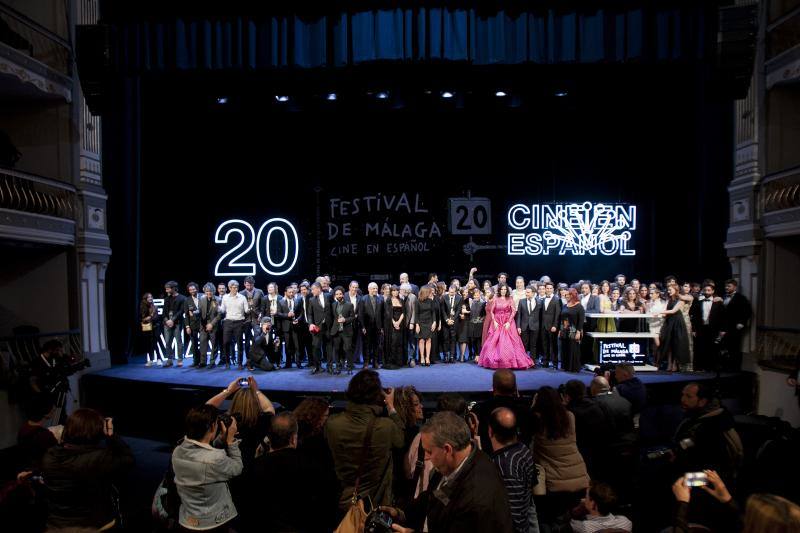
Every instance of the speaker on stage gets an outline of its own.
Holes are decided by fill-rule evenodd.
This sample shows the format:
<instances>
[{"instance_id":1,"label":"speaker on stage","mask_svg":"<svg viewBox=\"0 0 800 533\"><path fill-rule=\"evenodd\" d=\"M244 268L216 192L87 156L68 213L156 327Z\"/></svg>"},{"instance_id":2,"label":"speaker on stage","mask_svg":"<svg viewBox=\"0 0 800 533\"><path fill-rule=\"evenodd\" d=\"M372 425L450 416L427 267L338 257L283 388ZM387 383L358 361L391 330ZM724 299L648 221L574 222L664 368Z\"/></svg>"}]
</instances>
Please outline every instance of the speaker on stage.
<instances>
[{"instance_id":1,"label":"speaker on stage","mask_svg":"<svg viewBox=\"0 0 800 533\"><path fill-rule=\"evenodd\" d=\"M758 4L754 4L719 7L718 25L716 65L725 89L736 99L741 99L746 97L754 67L758 26Z\"/></svg>"},{"instance_id":2,"label":"speaker on stage","mask_svg":"<svg viewBox=\"0 0 800 533\"><path fill-rule=\"evenodd\" d=\"M112 54L112 31L110 26L101 24L95 25L76 25L76 60L81 87L88 107L92 114L101 115L105 106L107 91L107 85L110 81L113 67Z\"/></svg>"}]
</instances>

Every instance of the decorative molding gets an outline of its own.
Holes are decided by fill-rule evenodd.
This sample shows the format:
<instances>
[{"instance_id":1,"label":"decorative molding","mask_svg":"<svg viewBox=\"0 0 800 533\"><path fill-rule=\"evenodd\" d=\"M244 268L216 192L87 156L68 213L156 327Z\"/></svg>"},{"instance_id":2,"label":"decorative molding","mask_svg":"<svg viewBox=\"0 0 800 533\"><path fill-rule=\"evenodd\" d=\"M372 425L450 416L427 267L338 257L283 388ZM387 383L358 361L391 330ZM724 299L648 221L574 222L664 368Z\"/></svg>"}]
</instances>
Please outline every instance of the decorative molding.
<instances>
[{"instance_id":1,"label":"decorative molding","mask_svg":"<svg viewBox=\"0 0 800 533\"><path fill-rule=\"evenodd\" d=\"M750 202L749 198L741 198L743 199L738 199L732 202L732 209L731 218L732 222L736 223L748 221L751 219L750 214Z\"/></svg>"},{"instance_id":2,"label":"decorative molding","mask_svg":"<svg viewBox=\"0 0 800 533\"><path fill-rule=\"evenodd\" d=\"M60 245L75 245L75 221L42 215L19 212L0 208L0 238Z\"/></svg>"},{"instance_id":3,"label":"decorative molding","mask_svg":"<svg viewBox=\"0 0 800 533\"><path fill-rule=\"evenodd\" d=\"M0 43L0 73L9 75L15 77L22 83L31 85L43 93L56 96L62 98L68 103L72 103L72 91L68 84L69 78L64 77L64 82L60 83L53 80L40 73L35 72L29 65L32 62L38 63L44 69L51 70L49 67L15 51L3 43ZM15 59L14 55L20 56ZM56 74L54 70L50 72Z\"/></svg>"},{"instance_id":4,"label":"decorative molding","mask_svg":"<svg viewBox=\"0 0 800 533\"><path fill-rule=\"evenodd\" d=\"M795 174L771 181L765 184L762 191L763 207L765 213L795 208L800 207L800 172L796 172Z\"/></svg>"}]
</instances>

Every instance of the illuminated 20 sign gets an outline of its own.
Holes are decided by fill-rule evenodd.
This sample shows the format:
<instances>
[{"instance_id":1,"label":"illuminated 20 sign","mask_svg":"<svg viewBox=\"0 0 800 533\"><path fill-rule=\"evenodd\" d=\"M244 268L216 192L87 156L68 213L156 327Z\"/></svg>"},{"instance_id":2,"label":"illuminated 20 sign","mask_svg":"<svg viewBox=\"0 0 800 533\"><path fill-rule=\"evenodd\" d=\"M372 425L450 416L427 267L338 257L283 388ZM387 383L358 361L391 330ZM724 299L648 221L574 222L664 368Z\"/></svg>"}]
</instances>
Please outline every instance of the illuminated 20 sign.
<instances>
[{"instance_id":1,"label":"illuminated 20 sign","mask_svg":"<svg viewBox=\"0 0 800 533\"><path fill-rule=\"evenodd\" d=\"M585 202L580 204L515 204L508 210L508 226L516 232L508 232L508 255L549 255L553 253L560 255L617 255L630 256L635 255L635 250L629 248L632 231L636 229L636 206L624 204L609 204Z\"/></svg>"},{"instance_id":2,"label":"illuminated 20 sign","mask_svg":"<svg viewBox=\"0 0 800 533\"><path fill-rule=\"evenodd\" d=\"M256 263L247 261L249 255L254 247L258 264L265 273L278 276L290 272L296 264L299 251L299 242L298 235L294 227L288 220L281 218L273 218L264 222L256 232L251 224L243 220L235 219L225 221L218 226L214 238L215 243L231 246L216 262L214 276L243 276L256 274Z\"/></svg>"}]
</instances>

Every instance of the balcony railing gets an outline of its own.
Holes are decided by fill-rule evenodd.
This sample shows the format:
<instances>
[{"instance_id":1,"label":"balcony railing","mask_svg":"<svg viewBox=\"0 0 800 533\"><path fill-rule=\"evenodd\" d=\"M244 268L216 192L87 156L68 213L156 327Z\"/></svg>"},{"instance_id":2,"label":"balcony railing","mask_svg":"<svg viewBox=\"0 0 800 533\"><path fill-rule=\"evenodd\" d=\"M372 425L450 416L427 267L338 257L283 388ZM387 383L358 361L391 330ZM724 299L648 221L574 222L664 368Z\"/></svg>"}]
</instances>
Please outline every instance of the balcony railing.
<instances>
[{"instance_id":1,"label":"balcony railing","mask_svg":"<svg viewBox=\"0 0 800 533\"><path fill-rule=\"evenodd\" d=\"M0 169L0 208L73 220L76 214L76 195L74 187L70 185L13 170Z\"/></svg>"},{"instance_id":2,"label":"balcony railing","mask_svg":"<svg viewBox=\"0 0 800 533\"><path fill-rule=\"evenodd\" d=\"M0 3L0 42L26 55L65 76L71 76L71 46L69 42L26 16Z\"/></svg>"},{"instance_id":3,"label":"balcony railing","mask_svg":"<svg viewBox=\"0 0 800 533\"><path fill-rule=\"evenodd\" d=\"M800 167L779 173L774 179L770 179L770 176L765 177L765 182L763 193L764 212L769 212L798 207L800 207Z\"/></svg>"},{"instance_id":4,"label":"balcony railing","mask_svg":"<svg viewBox=\"0 0 800 533\"><path fill-rule=\"evenodd\" d=\"M32 361L42 353L42 347L46 341L55 339L61 342L63 346L63 353L76 361L84 358L81 340L81 333L79 329L57 332L40 333L35 326L22 326L14 329L14 336L0 337L0 387L8 387L19 376L25 376L25 368L30 367Z\"/></svg>"}]
</instances>

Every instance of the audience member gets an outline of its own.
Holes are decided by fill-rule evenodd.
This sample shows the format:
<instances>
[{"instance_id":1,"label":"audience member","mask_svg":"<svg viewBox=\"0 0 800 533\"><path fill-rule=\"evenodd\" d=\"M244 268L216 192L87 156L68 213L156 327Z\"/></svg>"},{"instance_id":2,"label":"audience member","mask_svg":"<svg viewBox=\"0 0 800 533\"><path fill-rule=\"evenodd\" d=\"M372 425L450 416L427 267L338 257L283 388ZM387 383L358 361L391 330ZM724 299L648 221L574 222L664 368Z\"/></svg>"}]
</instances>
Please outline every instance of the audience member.
<instances>
[{"instance_id":1,"label":"audience member","mask_svg":"<svg viewBox=\"0 0 800 533\"><path fill-rule=\"evenodd\" d=\"M592 533L604 531L625 532L631 532L633 527L630 520L624 516L615 516L611 512L617 501L616 495L610 486L602 482L592 481L586 491L586 495L582 501L579 510L570 522L573 533Z\"/></svg>"},{"instance_id":2,"label":"audience member","mask_svg":"<svg viewBox=\"0 0 800 533\"><path fill-rule=\"evenodd\" d=\"M581 380L573 379L567 382L564 388L564 398L567 409L574 415L577 447L585 463L589 476L593 479L606 480L610 476L608 472L613 466L609 460L611 435L613 421L609 420L608 416L598 403L586 397L586 386Z\"/></svg>"},{"instance_id":3,"label":"audience member","mask_svg":"<svg viewBox=\"0 0 800 533\"><path fill-rule=\"evenodd\" d=\"M53 412L54 404L49 394L34 394L29 398L24 408L27 420L18 431L17 442L23 463L21 466L25 469L40 469L42 458L47 450L58 444L57 436L49 429L45 425Z\"/></svg>"},{"instance_id":4,"label":"audience member","mask_svg":"<svg viewBox=\"0 0 800 533\"><path fill-rule=\"evenodd\" d=\"M482 449L491 452L491 445L488 433L488 427L492 412L499 407L507 407L514 412L518 425L520 441L526 445L530 445L533 432L532 423L533 419L530 410L530 400L520 397L517 387L515 373L508 369L499 369L494 372L492 382L492 398L478 404L474 410L478 418L478 433L480 437Z\"/></svg>"},{"instance_id":5,"label":"audience member","mask_svg":"<svg viewBox=\"0 0 800 533\"><path fill-rule=\"evenodd\" d=\"M647 394L644 383L639 378L635 376L635 369L633 365L625 363L616 366L614 371L616 382L615 391L622 397L629 401L636 426L638 426L638 417L642 410L646 406Z\"/></svg>"}]
</instances>

